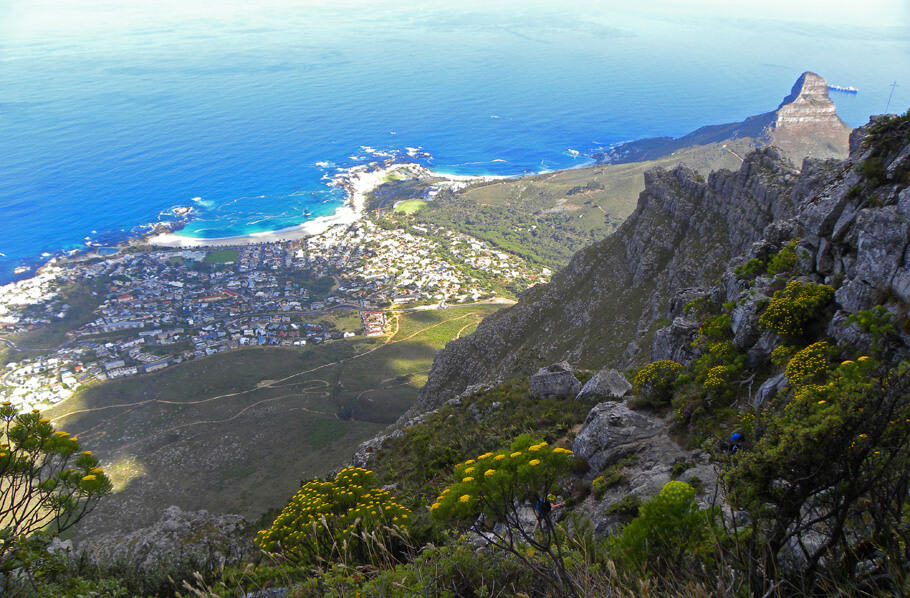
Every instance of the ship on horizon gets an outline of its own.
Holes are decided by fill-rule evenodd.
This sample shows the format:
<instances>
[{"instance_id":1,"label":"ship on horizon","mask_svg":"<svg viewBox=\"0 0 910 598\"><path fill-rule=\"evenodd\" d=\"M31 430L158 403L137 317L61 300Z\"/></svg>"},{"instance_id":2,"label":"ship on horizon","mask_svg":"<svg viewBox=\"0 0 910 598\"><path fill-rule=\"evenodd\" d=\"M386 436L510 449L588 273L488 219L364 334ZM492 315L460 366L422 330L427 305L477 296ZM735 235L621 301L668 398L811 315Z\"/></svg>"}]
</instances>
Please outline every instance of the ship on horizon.
<instances>
[{"instance_id":1,"label":"ship on horizon","mask_svg":"<svg viewBox=\"0 0 910 598\"><path fill-rule=\"evenodd\" d=\"M829 84L827 86L830 91L834 91L846 93L854 94L858 93L858 89L854 87L850 86L841 86Z\"/></svg>"}]
</instances>

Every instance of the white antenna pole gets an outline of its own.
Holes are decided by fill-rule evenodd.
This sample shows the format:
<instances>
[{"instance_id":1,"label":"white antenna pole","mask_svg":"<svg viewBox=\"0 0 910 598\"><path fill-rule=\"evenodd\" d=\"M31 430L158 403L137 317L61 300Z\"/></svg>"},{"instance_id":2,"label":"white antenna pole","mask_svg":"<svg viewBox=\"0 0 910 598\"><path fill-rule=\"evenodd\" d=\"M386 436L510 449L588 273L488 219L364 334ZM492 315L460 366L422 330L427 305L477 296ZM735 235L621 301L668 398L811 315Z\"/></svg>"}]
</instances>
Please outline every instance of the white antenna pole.
<instances>
[{"instance_id":1,"label":"white antenna pole","mask_svg":"<svg viewBox=\"0 0 910 598\"><path fill-rule=\"evenodd\" d=\"M889 109L891 100L892 100L894 90L897 86L896 80L895 82L894 82L890 85L891 89L886 107L886 112L885 110L886 114L888 110Z\"/></svg>"}]
</instances>

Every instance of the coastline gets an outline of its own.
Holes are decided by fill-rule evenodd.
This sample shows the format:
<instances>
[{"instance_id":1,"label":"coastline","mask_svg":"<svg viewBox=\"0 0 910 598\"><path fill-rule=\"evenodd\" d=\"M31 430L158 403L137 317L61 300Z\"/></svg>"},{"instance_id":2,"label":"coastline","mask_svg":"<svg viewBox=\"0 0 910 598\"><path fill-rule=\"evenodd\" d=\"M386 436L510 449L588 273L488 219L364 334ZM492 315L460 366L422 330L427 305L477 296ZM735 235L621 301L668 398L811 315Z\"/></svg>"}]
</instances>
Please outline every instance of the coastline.
<instances>
[{"instance_id":1,"label":"coastline","mask_svg":"<svg viewBox=\"0 0 910 598\"><path fill-rule=\"evenodd\" d=\"M363 217L367 194L385 182L390 174L400 171L405 171L412 176L429 176L442 179L451 186L463 186L471 182L507 178L503 176L453 175L434 172L416 163L406 162L377 167L368 165L357 166L337 175L331 184L344 188L347 192L347 197L342 206L338 207L332 215L318 217L294 226L281 229L228 237L212 238L197 238L185 236L172 232L154 234L144 239L141 243L158 247L185 248L238 246L293 241L321 234L336 226L349 226Z\"/></svg>"}]
</instances>

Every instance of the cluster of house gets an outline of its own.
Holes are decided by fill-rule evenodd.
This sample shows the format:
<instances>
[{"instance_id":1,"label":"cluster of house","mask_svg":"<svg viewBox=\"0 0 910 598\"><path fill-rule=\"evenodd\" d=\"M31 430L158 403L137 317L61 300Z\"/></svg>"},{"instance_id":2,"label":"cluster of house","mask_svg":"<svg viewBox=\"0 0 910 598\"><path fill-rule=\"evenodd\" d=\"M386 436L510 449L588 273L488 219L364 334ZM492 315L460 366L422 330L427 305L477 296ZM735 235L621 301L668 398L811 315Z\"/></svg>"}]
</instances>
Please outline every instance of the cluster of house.
<instances>
[{"instance_id":1,"label":"cluster of house","mask_svg":"<svg viewBox=\"0 0 910 598\"><path fill-rule=\"evenodd\" d=\"M245 346L298 346L351 337L360 331L328 329L315 321L314 314L338 308L360 309L362 334L382 336L387 322L382 307L418 302L466 302L492 295L491 278L526 286L546 279L550 272L529 268L523 261L476 239L439 227L412 227L408 230L388 229L366 218L350 226L338 226L307 240L223 249L132 249L116 255L52 264L32 278L0 287L0 333L15 340L31 330L54 324L69 327L64 343L43 353L35 352L0 368L0 399L12 401L22 408L40 407L64 399L84 383L153 372L184 361ZM63 291L73 284L94 295L97 306L75 315Z\"/></svg>"}]
</instances>

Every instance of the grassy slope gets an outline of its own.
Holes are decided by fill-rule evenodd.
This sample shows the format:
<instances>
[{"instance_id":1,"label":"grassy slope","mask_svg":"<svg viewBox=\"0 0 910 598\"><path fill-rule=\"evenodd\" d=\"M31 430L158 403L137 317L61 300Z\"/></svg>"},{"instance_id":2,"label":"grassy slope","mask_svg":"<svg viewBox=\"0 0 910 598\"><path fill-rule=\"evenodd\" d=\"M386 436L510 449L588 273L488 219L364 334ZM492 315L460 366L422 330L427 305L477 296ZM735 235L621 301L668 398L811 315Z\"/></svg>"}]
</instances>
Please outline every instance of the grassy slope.
<instances>
[{"instance_id":1,"label":"grassy slope","mask_svg":"<svg viewBox=\"0 0 910 598\"><path fill-rule=\"evenodd\" d=\"M636 207L638 196L644 187L643 172L654 167L671 168L682 162L703 174L721 168L738 169L742 162L733 152L743 157L752 145L751 139L728 141L725 148L720 144L692 147L680 150L671 156L652 161L611 165L602 165L474 185L454 195L442 194L414 215L417 221L446 225L485 240L534 262L558 267L566 264L573 253L613 232Z\"/></svg>"},{"instance_id":2,"label":"grassy slope","mask_svg":"<svg viewBox=\"0 0 910 598\"><path fill-rule=\"evenodd\" d=\"M174 503L183 508L239 513L254 520L268 509L283 506L302 479L323 475L345 463L357 445L397 418L415 399L437 351L451 338L470 333L481 319L499 307L483 305L402 314L392 323L395 334L389 339L359 339L303 348L255 348L235 351L189 362L166 371L92 386L48 412L57 426L74 434L100 457L117 484L118 492L99 507L82 526L80 533L139 527L155 521L163 508Z\"/></svg>"}]
</instances>

